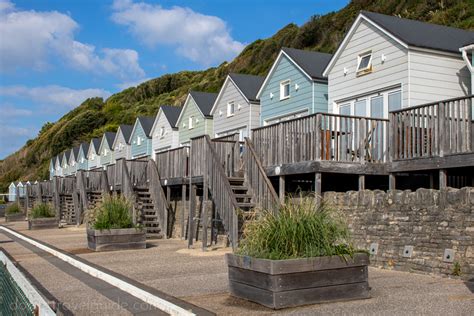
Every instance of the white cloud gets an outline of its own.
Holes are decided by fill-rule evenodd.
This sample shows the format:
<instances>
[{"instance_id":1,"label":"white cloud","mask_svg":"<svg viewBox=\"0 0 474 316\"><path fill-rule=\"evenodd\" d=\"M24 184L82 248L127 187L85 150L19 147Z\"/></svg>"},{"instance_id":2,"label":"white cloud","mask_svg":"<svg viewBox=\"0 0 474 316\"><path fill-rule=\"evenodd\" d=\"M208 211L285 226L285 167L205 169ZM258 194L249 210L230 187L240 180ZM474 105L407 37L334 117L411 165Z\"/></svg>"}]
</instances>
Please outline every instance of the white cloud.
<instances>
[{"instance_id":1,"label":"white cloud","mask_svg":"<svg viewBox=\"0 0 474 316\"><path fill-rule=\"evenodd\" d=\"M218 17L206 15L194 11L189 8L175 6L167 10L159 5L153 5L142 2L135 3L130 0L115 0L113 7L112 21L128 27L131 33L147 45L151 46L162 45L171 45L176 47L178 53L193 61L206 65L218 63L231 59L241 52L245 45L233 39L225 22Z\"/></svg>"},{"instance_id":2,"label":"white cloud","mask_svg":"<svg viewBox=\"0 0 474 316\"><path fill-rule=\"evenodd\" d=\"M19 108L9 105L3 104L1 105L0 106L0 112L2 116L2 118L6 118L10 119L11 118L20 117L31 116L34 112L28 109Z\"/></svg>"},{"instance_id":3,"label":"white cloud","mask_svg":"<svg viewBox=\"0 0 474 316\"><path fill-rule=\"evenodd\" d=\"M138 54L135 50L127 49L105 48L98 51L93 45L79 42L75 40L75 32L79 29L79 25L68 15L55 11L48 11L40 12L32 10L26 11L15 9L12 3L3 0L0 4L0 68L2 72L14 70L20 67L42 70L48 67L52 59L59 57L66 65L79 70L99 74L104 73L114 75L122 79L129 78L139 78L145 75L144 70L140 67Z\"/></svg>"},{"instance_id":4,"label":"white cloud","mask_svg":"<svg viewBox=\"0 0 474 316\"><path fill-rule=\"evenodd\" d=\"M18 85L16 86L4 86L0 87L0 96L11 97L16 97L30 99L36 103L50 105L61 106L65 108L74 108L84 101L85 99L93 97L101 97L106 98L110 96L111 92L101 89L75 89L54 85L35 87L30 88L22 85Z\"/></svg>"}]
</instances>

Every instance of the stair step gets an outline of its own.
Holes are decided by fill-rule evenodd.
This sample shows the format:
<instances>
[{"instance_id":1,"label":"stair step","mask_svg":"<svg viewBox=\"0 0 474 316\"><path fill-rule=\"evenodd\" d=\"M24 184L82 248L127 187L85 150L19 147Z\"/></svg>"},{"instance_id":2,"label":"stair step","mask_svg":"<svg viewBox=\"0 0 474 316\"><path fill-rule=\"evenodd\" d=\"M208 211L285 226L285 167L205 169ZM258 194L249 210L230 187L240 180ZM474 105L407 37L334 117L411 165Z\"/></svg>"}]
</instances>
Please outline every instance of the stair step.
<instances>
[{"instance_id":1,"label":"stair step","mask_svg":"<svg viewBox=\"0 0 474 316\"><path fill-rule=\"evenodd\" d=\"M228 181L231 183L242 183L246 180L244 178L238 177L228 177Z\"/></svg>"},{"instance_id":2,"label":"stair step","mask_svg":"<svg viewBox=\"0 0 474 316\"><path fill-rule=\"evenodd\" d=\"M252 198L252 195L248 194L235 194L235 197L238 198L243 198L241 199L250 198L248 199Z\"/></svg>"},{"instance_id":3,"label":"stair step","mask_svg":"<svg viewBox=\"0 0 474 316\"><path fill-rule=\"evenodd\" d=\"M230 186L232 190L239 191L248 191L248 188L245 186L232 185Z\"/></svg>"},{"instance_id":4,"label":"stair step","mask_svg":"<svg viewBox=\"0 0 474 316\"><path fill-rule=\"evenodd\" d=\"M255 207L255 204L253 203L239 203L238 201L237 206L238 204L239 208L250 208Z\"/></svg>"},{"instance_id":5,"label":"stair step","mask_svg":"<svg viewBox=\"0 0 474 316\"><path fill-rule=\"evenodd\" d=\"M157 218L157 215L155 214L146 214L142 216L145 218Z\"/></svg>"}]
</instances>

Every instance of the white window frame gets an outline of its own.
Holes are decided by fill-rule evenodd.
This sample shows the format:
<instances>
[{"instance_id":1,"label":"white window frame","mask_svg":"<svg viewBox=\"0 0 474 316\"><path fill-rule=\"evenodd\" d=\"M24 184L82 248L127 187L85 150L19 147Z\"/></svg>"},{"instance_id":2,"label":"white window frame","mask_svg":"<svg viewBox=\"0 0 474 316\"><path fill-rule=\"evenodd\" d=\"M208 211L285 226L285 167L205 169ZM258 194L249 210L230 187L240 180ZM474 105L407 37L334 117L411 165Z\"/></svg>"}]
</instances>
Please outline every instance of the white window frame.
<instances>
[{"instance_id":1,"label":"white window frame","mask_svg":"<svg viewBox=\"0 0 474 316\"><path fill-rule=\"evenodd\" d=\"M235 102L233 101L227 103L227 117L231 117L234 116L235 112ZM232 112L231 110L232 108Z\"/></svg>"},{"instance_id":2,"label":"white window frame","mask_svg":"<svg viewBox=\"0 0 474 316\"><path fill-rule=\"evenodd\" d=\"M291 80L289 79L285 80L280 82L280 101L285 100L290 98L291 94ZM285 88L284 88L287 84L288 86L288 95L285 96L284 94L285 92Z\"/></svg>"},{"instance_id":3,"label":"white window frame","mask_svg":"<svg viewBox=\"0 0 474 316\"><path fill-rule=\"evenodd\" d=\"M383 90L365 95L361 96L357 98L336 102L337 108L337 114L341 114L340 107L350 104L350 115L355 117L355 102L359 100L366 99L366 116L370 117L371 111L371 102L372 98L379 96L383 96L383 118L388 120L388 96L397 92L400 92L402 96L401 98L403 103L403 97L402 87L399 87L390 89L386 90ZM401 108L404 106L402 102Z\"/></svg>"},{"instance_id":4,"label":"white window frame","mask_svg":"<svg viewBox=\"0 0 474 316\"><path fill-rule=\"evenodd\" d=\"M139 136L137 136L137 143L136 141L137 146L141 146L141 137Z\"/></svg>"},{"instance_id":5,"label":"white window frame","mask_svg":"<svg viewBox=\"0 0 474 316\"><path fill-rule=\"evenodd\" d=\"M160 129L159 136L161 139L164 138L166 130L165 131L165 126L161 126Z\"/></svg>"},{"instance_id":6,"label":"white window frame","mask_svg":"<svg viewBox=\"0 0 474 316\"><path fill-rule=\"evenodd\" d=\"M356 73L358 75L362 75L373 72L372 71L372 62L373 56L372 51L368 51L358 55L358 60L357 64ZM369 56L369 61L366 67L360 69L361 63L364 58L366 57Z\"/></svg>"},{"instance_id":7,"label":"white window frame","mask_svg":"<svg viewBox=\"0 0 474 316\"><path fill-rule=\"evenodd\" d=\"M190 116L188 119L188 129L190 130L194 128L194 116Z\"/></svg>"}]
</instances>

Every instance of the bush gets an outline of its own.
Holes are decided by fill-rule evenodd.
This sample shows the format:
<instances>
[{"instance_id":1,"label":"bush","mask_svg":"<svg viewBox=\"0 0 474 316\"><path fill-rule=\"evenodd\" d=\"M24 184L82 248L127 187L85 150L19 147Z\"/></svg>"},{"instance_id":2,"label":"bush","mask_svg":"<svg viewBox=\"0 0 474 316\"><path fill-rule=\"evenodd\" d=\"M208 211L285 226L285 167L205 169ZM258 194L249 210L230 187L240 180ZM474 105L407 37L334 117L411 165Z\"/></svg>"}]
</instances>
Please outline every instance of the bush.
<instances>
[{"instance_id":1,"label":"bush","mask_svg":"<svg viewBox=\"0 0 474 316\"><path fill-rule=\"evenodd\" d=\"M16 214L21 212L20 208L18 204L19 203L14 202L8 206L6 210L6 214Z\"/></svg>"},{"instance_id":2,"label":"bush","mask_svg":"<svg viewBox=\"0 0 474 316\"><path fill-rule=\"evenodd\" d=\"M34 206L31 212L31 218L35 219L38 218L51 218L56 216L55 211L52 205L48 203L41 203Z\"/></svg>"},{"instance_id":3,"label":"bush","mask_svg":"<svg viewBox=\"0 0 474 316\"><path fill-rule=\"evenodd\" d=\"M97 230L112 229L133 228L133 223L132 216L130 215L130 211L132 207L130 202L124 197L120 196L106 196L103 200L94 211L95 212L94 217L92 221L92 227Z\"/></svg>"},{"instance_id":4,"label":"bush","mask_svg":"<svg viewBox=\"0 0 474 316\"><path fill-rule=\"evenodd\" d=\"M288 200L286 204L282 206L277 215L264 211L261 216L247 222L244 227L244 234L236 253L253 257L276 260L339 255L353 255L355 251L349 241L350 235L347 225L333 209L323 204L317 208L313 197L305 197L295 202Z\"/></svg>"}]
</instances>

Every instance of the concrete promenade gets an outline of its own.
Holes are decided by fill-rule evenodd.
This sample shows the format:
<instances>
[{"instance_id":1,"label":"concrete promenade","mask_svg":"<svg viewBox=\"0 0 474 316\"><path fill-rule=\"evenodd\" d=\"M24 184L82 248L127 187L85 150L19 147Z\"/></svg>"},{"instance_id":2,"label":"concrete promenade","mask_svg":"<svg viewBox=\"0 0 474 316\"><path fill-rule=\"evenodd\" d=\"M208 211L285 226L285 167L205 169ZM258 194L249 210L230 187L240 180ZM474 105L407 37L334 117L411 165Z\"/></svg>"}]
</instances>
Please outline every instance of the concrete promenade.
<instances>
[{"instance_id":1,"label":"concrete promenade","mask_svg":"<svg viewBox=\"0 0 474 316\"><path fill-rule=\"evenodd\" d=\"M199 244L195 245L196 249L187 249L185 240L149 240L147 249L98 253L87 250L85 229L73 227L52 230L28 231L26 222L5 223L0 218L0 224L78 257L91 265L104 268L161 295L162 294L177 304L194 304L198 313L226 315L288 314L299 315L401 315L429 314L440 315L471 315L474 308L474 283L453 279L370 268L369 277L372 298L367 300L315 305L276 311L229 296L227 289L227 268L224 261L224 254L228 249L211 250L205 253L201 252ZM60 313L83 315L89 314L110 315L159 315L161 312L127 293L76 269L59 259L26 244L4 232L0 231L0 247L10 254L28 274L40 284L43 291L48 293L49 297L60 302Z\"/></svg>"}]
</instances>

